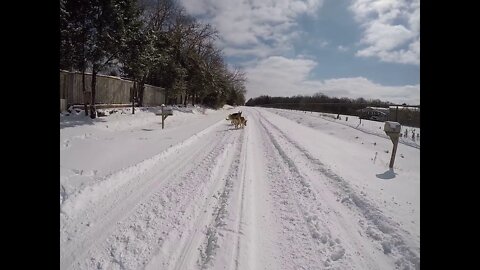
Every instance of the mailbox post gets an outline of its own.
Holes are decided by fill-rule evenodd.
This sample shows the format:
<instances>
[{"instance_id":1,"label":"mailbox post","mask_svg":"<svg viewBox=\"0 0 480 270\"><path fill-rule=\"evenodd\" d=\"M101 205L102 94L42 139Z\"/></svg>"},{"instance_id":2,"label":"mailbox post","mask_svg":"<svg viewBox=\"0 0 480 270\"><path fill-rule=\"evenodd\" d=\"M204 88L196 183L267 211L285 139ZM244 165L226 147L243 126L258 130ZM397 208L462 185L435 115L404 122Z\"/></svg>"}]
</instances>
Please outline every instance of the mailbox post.
<instances>
[{"instance_id":1,"label":"mailbox post","mask_svg":"<svg viewBox=\"0 0 480 270\"><path fill-rule=\"evenodd\" d=\"M164 122L166 118L170 115L173 115L173 112L171 108L165 108L165 106L163 103L161 106L162 128L163 130L164 128Z\"/></svg>"},{"instance_id":2,"label":"mailbox post","mask_svg":"<svg viewBox=\"0 0 480 270\"><path fill-rule=\"evenodd\" d=\"M385 133L389 136L393 143L393 147L389 168L393 168L395 157L399 139L400 129L401 131L401 126L399 122L386 121L385 124L384 129Z\"/></svg>"},{"instance_id":3,"label":"mailbox post","mask_svg":"<svg viewBox=\"0 0 480 270\"><path fill-rule=\"evenodd\" d=\"M162 124L162 129L164 129L164 119L165 121L164 109L165 105L163 103L161 106L161 110Z\"/></svg>"}]
</instances>

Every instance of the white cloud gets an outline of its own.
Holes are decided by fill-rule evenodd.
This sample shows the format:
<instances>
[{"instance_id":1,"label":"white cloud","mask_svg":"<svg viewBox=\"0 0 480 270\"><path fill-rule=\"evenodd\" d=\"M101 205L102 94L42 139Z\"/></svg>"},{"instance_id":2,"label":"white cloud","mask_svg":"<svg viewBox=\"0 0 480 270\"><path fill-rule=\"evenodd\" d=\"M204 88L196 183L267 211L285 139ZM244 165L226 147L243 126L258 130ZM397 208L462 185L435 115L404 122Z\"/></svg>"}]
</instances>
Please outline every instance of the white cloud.
<instances>
[{"instance_id":1,"label":"white cloud","mask_svg":"<svg viewBox=\"0 0 480 270\"><path fill-rule=\"evenodd\" d=\"M390 51L403 44L409 41L415 37L415 33L414 33L401 25L392 25L386 24L376 21L371 24L365 32L365 35L362 41L367 44L371 46L366 49L372 49L376 51Z\"/></svg>"},{"instance_id":2,"label":"white cloud","mask_svg":"<svg viewBox=\"0 0 480 270\"><path fill-rule=\"evenodd\" d=\"M384 101L388 101L396 103L419 104L420 102L420 89L419 85L389 86L380 85L362 77L355 77L351 78L340 78L324 80L317 84L321 87L322 91L321 92L327 95L336 96L338 97L343 96L351 98L357 98L362 97L366 99L379 99Z\"/></svg>"},{"instance_id":3,"label":"white cloud","mask_svg":"<svg viewBox=\"0 0 480 270\"><path fill-rule=\"evenodd\" d=\"M322 5L324 0L249 0L240 1L236 0L181 0L187 11L193 15L203 15L208 18L207 22L212 24L219 32L219 43L227 55L238 56L251 56L264 57L277 54L284 51L292 48L292 40L298 35L291 30L296 24L295 19L300 15L306 14L314 16L316 12Z\"/></svg>"},{"instance_id":4,"label":"white cloud","mask_svg":"<svg viewBox=\"0 0 480 270\"><path fill-rule=\"evenodd\" d=\"M259 62L251 63L245 68L248 78L247 85L247 98L263 95L278 96L291 96L300 94L309 95L320 92L332 97L339 97L375 99L397 103L420 104L420 85L388 86L380 85L362 77L344 78L337 78L325 80L315 80L309 79L309 74L317 64L314 60L302 58L289 59L281 56L271 56Z\"/></svg>"},{"instance_id":5,"label":"white cloud","mask_svg":"<svg viewBox=\"0 0 480 270\"><path fill-rule=\"evenodd\" d=\"M219 32L218 44L226 56L244 57L248 60L238 64L243 67L247 76L247 98L267 94L273 96L290 96L300 94L310 95L320 91L330 96L387 100L393 102L419 104L419 85L391 86L380 85L362 77L336 78L325 80L315 80L308 76L318 63L310 59L315 59L310 50L295 50L293 43L309 33L302 32L296 20L301 16L317 16L318 10L323 4L323 0L180 0L189 14L201 16L205 22L212 24ZM411 64L419 64L419 0L415 0L408 2L396 0L386 1L360 0L352 0L351 10L364 31L363 37L356 46L347 44L338 46L318 37L307 38L301 41L312 47L323 48L330 46L340 51L355 50L358 57L377 57L383 61Z\"/></svg>"},{"instance_id":6,"label":"white cloud","mask_svg":"<svg viewBox=\"0 0 480 270\"><path fill-rule=\"evenodd\" d=\"M361 24L364 29L364 35L360 43L366 47L359 50L355 55L363 57L377 57L382 61L418 65L420 56L419 45L420 39L419 35L420 31L420 9L419 0L355 0L350 7L354 14L356 20Z\"/></svg>"}]
</instances>

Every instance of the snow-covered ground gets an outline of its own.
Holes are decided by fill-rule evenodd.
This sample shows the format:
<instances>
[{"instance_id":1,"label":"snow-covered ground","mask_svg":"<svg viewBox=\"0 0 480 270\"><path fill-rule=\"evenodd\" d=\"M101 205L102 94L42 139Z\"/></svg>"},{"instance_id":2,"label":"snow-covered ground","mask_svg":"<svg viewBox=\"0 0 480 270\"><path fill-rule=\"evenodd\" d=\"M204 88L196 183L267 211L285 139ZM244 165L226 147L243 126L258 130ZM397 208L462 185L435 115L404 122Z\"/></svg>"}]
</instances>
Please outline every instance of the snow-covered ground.
<instances>
[{"instance_id":1,"label":"snow-covered ground","mask_svg":"<svg viewBox=\"0 0 480 270\"><path fill-rule=\"evenodd\" d=\"M224 108L216 111L194 107L174 108L174 115L167 117L163 131L160 117L154 114L159 108L137 109L134 115L127 109L117 109L116 113L93 120L74 113L60 116L61 152L60 221L61 269L420 269L420 137L410 138L414 128L402 127L402 134L407 128L409 135L400 139L393 171L388 168L393 144L383 131L383 123L364 120L351 116L335 119L337 115L251 107ZM227 115L240 110L248 121L245 128L236 129L225 119Z\"/></svg>"}]
</instances>

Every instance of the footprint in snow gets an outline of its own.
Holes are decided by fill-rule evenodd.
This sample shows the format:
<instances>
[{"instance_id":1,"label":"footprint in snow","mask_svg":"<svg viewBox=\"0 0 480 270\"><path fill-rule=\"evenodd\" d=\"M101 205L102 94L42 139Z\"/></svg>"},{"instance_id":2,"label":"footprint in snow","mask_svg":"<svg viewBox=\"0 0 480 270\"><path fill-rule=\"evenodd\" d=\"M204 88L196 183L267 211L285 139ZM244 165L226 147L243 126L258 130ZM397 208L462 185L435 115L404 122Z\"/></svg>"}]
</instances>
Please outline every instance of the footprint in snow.
<instances>
[{"instance_id":1,"label":"footprint in snow","mask_svg":"<svg viewBox=\"0 0 480 270\"><path fill-rule=\"evenodd\" d=\"M69 148L71 146L70 143L70 139L69 141L68 139L64 141L62 147L63 145L63 149Z\"/></svg>"}]
</instances>

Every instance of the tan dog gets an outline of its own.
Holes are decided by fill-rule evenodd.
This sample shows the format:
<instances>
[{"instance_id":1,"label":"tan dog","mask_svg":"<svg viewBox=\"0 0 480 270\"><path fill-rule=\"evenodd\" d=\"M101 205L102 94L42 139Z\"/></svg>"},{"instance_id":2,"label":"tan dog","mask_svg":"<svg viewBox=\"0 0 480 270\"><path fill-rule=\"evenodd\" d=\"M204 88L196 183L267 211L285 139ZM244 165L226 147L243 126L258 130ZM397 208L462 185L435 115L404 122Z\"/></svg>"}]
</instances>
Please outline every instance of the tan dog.
<instances>
[{"instance_id":1,"label":"tan dog","mask_svg":"<svg viewBox=\"0 0 480 270\"><path fill-rule=\"evenodd\" d=\"M235 129L237 129L239 125L239 122L240 124L239 118L235 118L231 120L231 122L235 127Z\"/></svg>"},{"instance_id":2,"label":"tan dog","mask_svg":"<svg viewBox=\"0 0 480 270\"><path fill-rule=\"evenodd\" d=\"M243 117L238 117L240 118L236 118L232 120L234 125L235 125L236 130L238 127L242 127L242 128L247 125L246 124L247 120Z\"/></svg>"},{"instance_id":3,"label":"tan dog","mask_svg":"<svg viewBox=\"0 0 480 270\"><path fill-rule=\"evenodd\" d=\"M241 117L242 112L240 110L239 112L231 114L229 114L226 120L232 121L231 122L231 124L234 124L234 120Z\"/></svg>"},{"instance_id":4,"label":"tan dog","mask_svg":"<svg viewBox=\"0 0 480 270\"><path fill-rule=\"evenodd\" d=\"M243 128L244 126L245 128L247 121L244 117L240 117L240 124Z\"/></svg>"}]
</instances>

